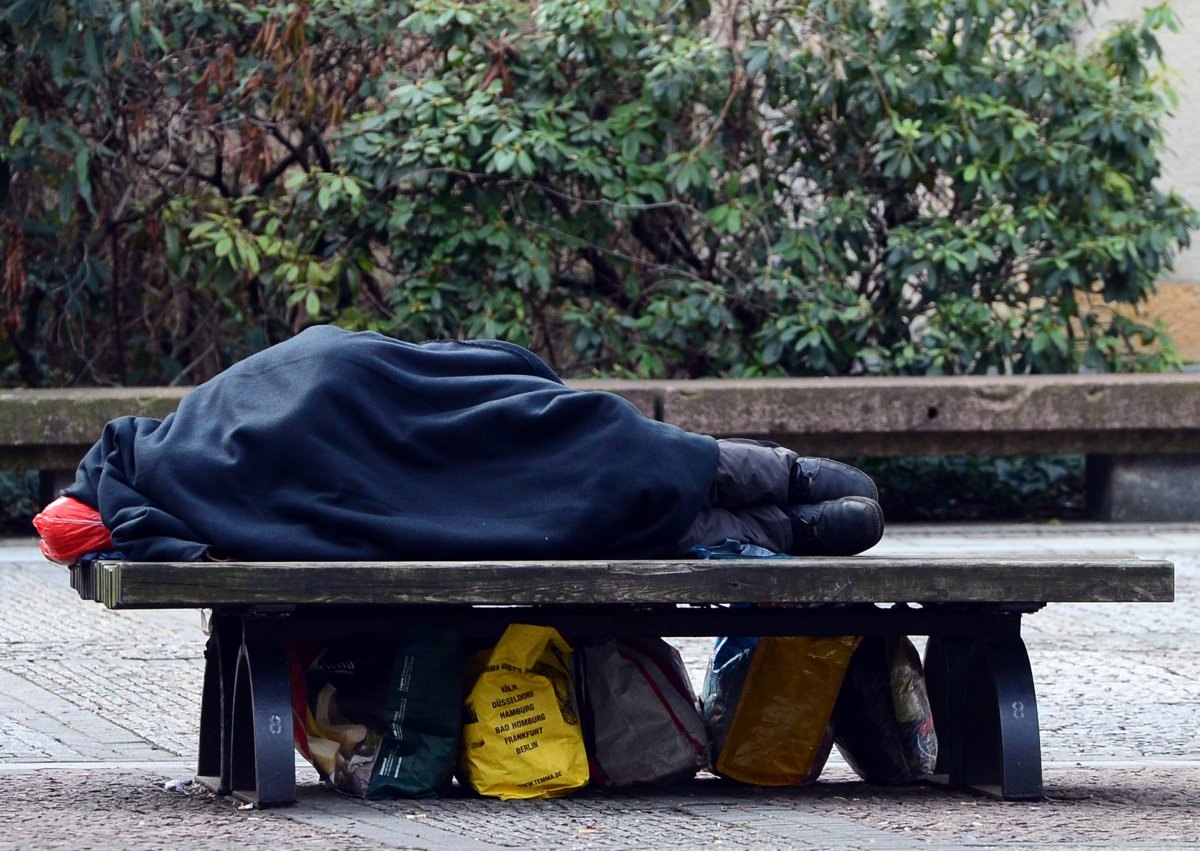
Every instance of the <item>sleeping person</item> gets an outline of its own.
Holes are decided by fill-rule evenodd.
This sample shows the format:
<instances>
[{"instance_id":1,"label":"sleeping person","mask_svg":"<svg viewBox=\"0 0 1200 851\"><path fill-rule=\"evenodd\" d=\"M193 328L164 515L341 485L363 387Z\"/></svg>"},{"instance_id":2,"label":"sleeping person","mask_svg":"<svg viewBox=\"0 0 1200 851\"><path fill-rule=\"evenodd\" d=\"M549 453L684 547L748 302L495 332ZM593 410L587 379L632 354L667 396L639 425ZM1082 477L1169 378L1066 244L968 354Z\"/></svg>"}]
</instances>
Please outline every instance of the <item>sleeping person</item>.
<instances>
[{"instance_id":1,"label":"sleeping person","mask_svg":"<svg viewBox=\"0 0 1200 851\"><path fill-rule=\"evenodd\" d=\"M695 546L718 546L730 539L793 555L851 555L870 548L882 537L883 519L875 486L864 472L829 459L809 458L767 442L715 439L649 419L614 393L570 389L535 354L501 341L441 341L414 345L373 333L317 326L240 362L195 389L164 420L126 416L111 421L79 465L75 483L62 494L95 510L122 557L139 561L188 561L214 558L247 561L299 561L660 558L684 555Z\"/></svg>"}]
</instances>

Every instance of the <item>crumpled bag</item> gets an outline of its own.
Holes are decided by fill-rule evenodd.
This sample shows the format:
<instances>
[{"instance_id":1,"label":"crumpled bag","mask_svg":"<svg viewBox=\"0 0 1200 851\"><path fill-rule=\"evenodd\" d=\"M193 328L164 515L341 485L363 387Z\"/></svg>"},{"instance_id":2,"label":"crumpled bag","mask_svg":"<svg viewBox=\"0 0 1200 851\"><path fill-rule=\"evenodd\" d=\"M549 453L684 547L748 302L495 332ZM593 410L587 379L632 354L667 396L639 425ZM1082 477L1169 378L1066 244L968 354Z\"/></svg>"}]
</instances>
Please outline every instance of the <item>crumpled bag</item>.
<instances>
[{"instance_id":1,"label":"crumpled bag","mask_svg":"<svg viewBox=\"0 0 1200 851\"><path fill-rule=\"evenodd\" d=\"M491 653L465 701L461 756L462 772L470 786L481 794L507 799L559 797L588 784L589 769L571 673L572 648L554 628L519 624L509 626Z\"/></svg>"},{"instance_id":2,"label":"crumpled bag","mask_svg":"<svg viewBox=\"0 0 1200 851\"><path fill-rule=\"evenodd\" d=\"M771 637L755 638L738 637L718 639L702 691L701 706L712 744L714 772L738 781L764 786L797 785L817 780L832 748L833 735L830 720L847 666L859 639L855 636L815 637Z\"/></svg>"},{"instance_id":3,"label":"crumpled bag","mask_svg":"<svg viewBox=\"0 0 1200 851\"><path fill-rule=\"evenodd\" d=\"M891 785L913 782L933 773L937 761L938 743L920 658L911 640L904 636L871 636L864 639L851 661L833 716L835 745L854 771L868 783Z\"/></svg>"},{"instance_id":4,"label":"crumpled bag","mask_svg":"<svg viewBox=\"0 0 1200 851\"><path fill-rule=\"evenodd\" d=\"M449 783L461 728L460 710L463 657L461 637L456 631L425 628L418 635L340 640L324 646L301 642L288 645L296 748L316 768L322 779L349 795L371 799L431 796Z\"/></svg>"},{"instance_id":5,"label":"crumpled bag","mask_svg":"<svg viewBox=\"0 0 1200 851\"><path fill-rule=\"evenodd\" d=\"M583 642L576 650L577 685L591 767L591 780L599 786L613 787L644 783L671 783L690 779L708 764L708 738L688 674L677 649L660 638L619 638Z\"/></svg>"},{"instance_id":6,"label":"crumpled bag","mask_svg":"<svg viewBox=\"0 0 1200 851\"><path fill-rule=\"evenodd\" d=\"M88 553L108 551L113 548L110 532L104 524L98 511L90 506L71 497L62 496L49 503L32 521L41 539L40 548L43 555L49 560L58 564L71 565Z\"/></svg>"}]
</instances>

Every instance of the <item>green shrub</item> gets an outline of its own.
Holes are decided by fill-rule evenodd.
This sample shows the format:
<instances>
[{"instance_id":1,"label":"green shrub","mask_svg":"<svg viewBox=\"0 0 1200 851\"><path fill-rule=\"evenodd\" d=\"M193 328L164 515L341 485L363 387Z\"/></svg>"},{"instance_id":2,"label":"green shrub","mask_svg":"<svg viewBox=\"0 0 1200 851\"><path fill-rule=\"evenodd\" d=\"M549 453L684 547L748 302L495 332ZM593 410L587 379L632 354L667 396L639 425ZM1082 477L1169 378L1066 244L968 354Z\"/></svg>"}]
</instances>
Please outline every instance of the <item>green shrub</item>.
<instances>
[{"instance_id":1,"label":"green shrub","mask_svg":"<svg viewBox=\"0 0 1200 851\"><path fill-rule=\"evenodd\" d=\"M314 320L380 330L405 338L497 336L532 346L564 373L674 376L1157 369L1174 365L1174 351L1153 326L1111 305L1139 306L1198 221L1178 195L1158 188L1166 92L1154 31L1175 21L1164 4L1081 48L1075 38L1088 13L1086 0L824 0L737 2L712 11L704 0L396 1L340 0L244 5L181 0L14 0L0 16L0 207L9 373L25 383L196 380Z\"/></svg>"},{"instance_id":2,"label":"green shrub","mask_svg":"<svg viewBox=\"0 0 1200 851\"><path fill-rule=\"evenodd\" d=\"M13 535L30 536L36 534L30 522L39 509L38 488L38 471L14 470L0 469L0 535Z\"/></svg>"},{"instance_id":3,"label":"green shrub","mask_svg":"<svg viewBox=\"0 0 1200 851\"><path fill-rule=\"evenodd\" d=\"M876 458L860 459L855 463L873 476L880 490L880 500L888 521L905 522L992 520L1076 520L1085 517L1085 458L1080 455L1036 455L1032 456L997 457L972 456Z\"/></svg>"}]
</instances>

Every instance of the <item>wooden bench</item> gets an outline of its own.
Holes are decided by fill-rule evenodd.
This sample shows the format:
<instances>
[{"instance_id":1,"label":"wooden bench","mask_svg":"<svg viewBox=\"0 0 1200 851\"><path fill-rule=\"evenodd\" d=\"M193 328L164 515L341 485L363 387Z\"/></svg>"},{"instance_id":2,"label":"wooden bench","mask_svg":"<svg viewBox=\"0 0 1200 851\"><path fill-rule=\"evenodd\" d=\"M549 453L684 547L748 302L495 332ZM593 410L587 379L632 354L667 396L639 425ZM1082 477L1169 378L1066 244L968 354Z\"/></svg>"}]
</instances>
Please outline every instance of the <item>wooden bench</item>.
<instances>
[{"instance_id":1,"label":"wooden bench","mask_svg":"<svg viewBox=\"0 0 1200 851\"><path fill-rule=\"evenodd\" d=\"M512 622L551 624L569 638L623 635L688 636L743 635L927 635L926 673L940 746L935 782L1015 800L1038 800L1042 795L1040 739L1034 682L1020 630L1022 617L1054 602L1170 602L1174 596L1174 568L1170 562L1129 559L932 559L859 556L852 558L537 562L357 563L161 563L99 562L70 572L80 596L115 609L162 608L211 609L200 723L197 777L212 789L263 806L292 802L296 793L293 733L285 642L294 638L316 639L385 633L398 622L458 627L467 637L494 638Z\"/></svg>"},{"instance_id":2,"label":"wooden bench","mask_svg":"<svg viewBox=\"0 0 1200 851\"><path fill-rule=\"evenodd\" d=\"M805 454L842 458L912 455L1008 455L1055 452L1087 455L1089 512L1098 519L1121 521L1197 520L1200 516L1200 493L1192 484L1200 475L1200 373L1172 374L849 378L665 381L572 380L579 389L607 390L622 395L649 416L699 433L772 439ZM108 388L0 391L0 467L45 470L43 500L70 481L74 467L109 419L126 414L162 417L175 408L187 388Z\"/></svg>"}]
</instances>

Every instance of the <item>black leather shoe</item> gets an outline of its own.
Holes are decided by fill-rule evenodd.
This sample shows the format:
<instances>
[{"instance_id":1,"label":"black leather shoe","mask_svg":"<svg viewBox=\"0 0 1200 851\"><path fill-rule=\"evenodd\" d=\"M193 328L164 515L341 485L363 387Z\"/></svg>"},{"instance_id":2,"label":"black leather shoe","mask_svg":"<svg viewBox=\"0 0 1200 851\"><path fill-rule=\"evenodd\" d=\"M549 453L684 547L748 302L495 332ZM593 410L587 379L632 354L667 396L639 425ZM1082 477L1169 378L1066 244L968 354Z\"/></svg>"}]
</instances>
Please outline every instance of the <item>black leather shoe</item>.
<instances>
[{"instance_id":1,"label":"black leather shoe","mask_svg":"<svg viewBox=\"0 0 1200 851\"><path fill-rule=\"evenodd\" d=\"M794 540L790 555L822 555L845 556L854 555L872 547L881 539L884 527L883 513L875 499L859 496L848 496L843 498L807 505L792 505L782 508L791 519Z\"/></svg>"},{"instance_id":2,"label":"black leather shoe","mask_svg":"<svg viewBox=\"0 0 1200 851\"><path fill-rule=\"evenodd\" d=\"M864 472L852 466L826 458L810 457L798 457L791 470L788 503L810 505L849 496L859 496L878 501L878 491L872 479Z\"/></svg>"}]
</instances>

